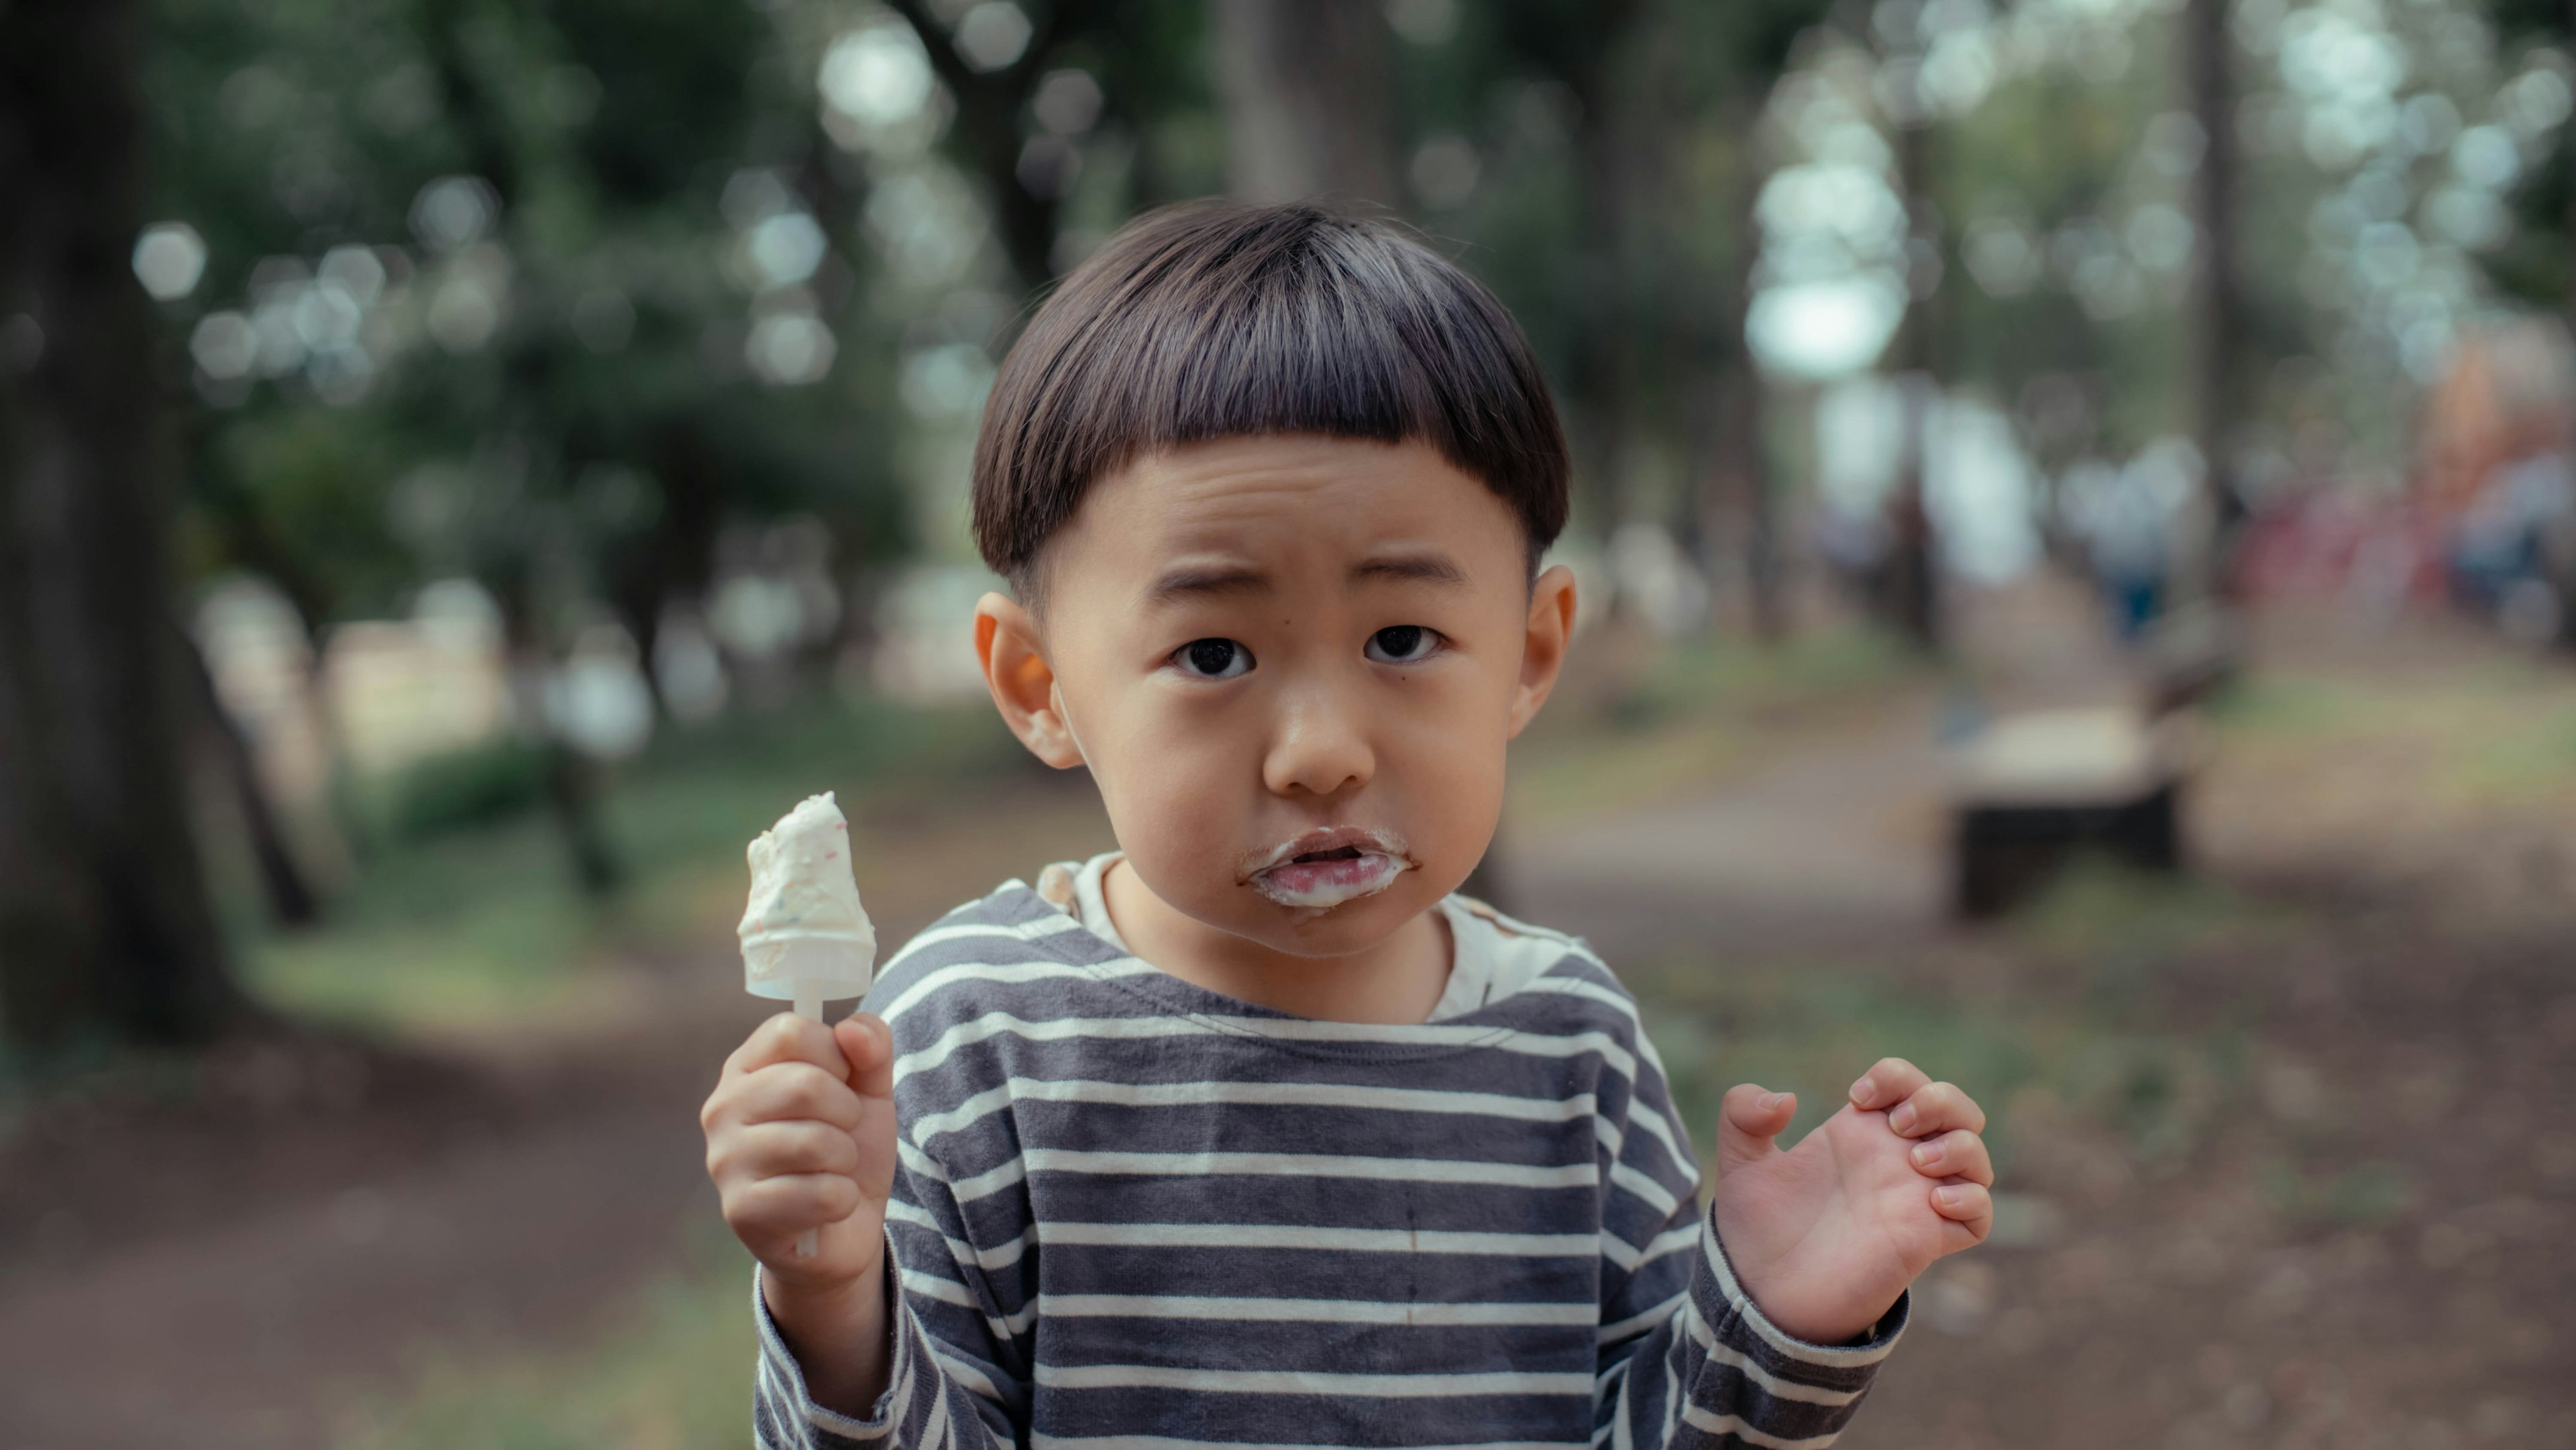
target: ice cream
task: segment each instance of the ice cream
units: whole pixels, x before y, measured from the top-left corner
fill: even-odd
[[[1238,881],[1280,906],[1320,915],[1344,903],[1386,891],[1405,871],[1418,868],[1401,838],[1391,832],[1353,826],[1343,826],[1310,831],[1245,858],[1238,869]]]
[[[739,929],[747,991],[758,997],[793,1001],[797,1015],[820,1022],[824,1000],[863,996],[871,981],[876,944],[872,925],[862,905],[853,874],[847,824],[830,791],[804,800],[747,848],[753,885]],[[817,1232],[809,1230],[797,1239],[796,1253],[810,1258],[817,1250]]]
[[[758,997],[794,1001],[799,1014],[818,1020],[823,1000],[862,996],[870,983],[876,946],[872,925],[862,905],[852,872],[847,823],[829,791],[806,799],[747,848],[753,885],[739,929],[747,990]]]

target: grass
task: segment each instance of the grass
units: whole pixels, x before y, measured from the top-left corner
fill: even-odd
[[[2542,662],[2503,656],[2448,670],[2433,688],[2400,679],[2334,677],[2279,668],[2246,680],[2222,696],[2212,715],[2231,750],[2303,754],[2331,744],[2404,752],[2404,764],[2432,801],[2471,811],[2531,803],[2535,795],[2562,802],[2576,791],[2576,687],[2564,669]]]
[[[1637,804],[1663,793],[1719,778],[1749,761],[1765,739],[1778,739],[1781,718],[1821,715],[1917,685],[1921,669],[1885,638],[1858,630],[1810,634],[1768,649],[1733,640],[1702,641],[1660,653],[1625,677],[1597,683],[1589,698],[1581,697],[1582,681],[1563,691],[1513,752],[1510,808],[1517,820],[1550,821]]]
[[[2076,869],[1997,933],[1944,944],[1931,962],[1900,965],[1873,958],[1802,957],[1722,962],[1688,954],[1622,965],[1621,974],[1637,994],[1684,1118],[1705,1153],[1711,1147],[1724,1090],[1746,1080],[1799,1094],[1793,1138],[1837,1111],[1857,1074],[1885,1056],[1901,1056],[1971,1092],[1990,1112],[1989,1142],[2001,1167],[2010,1168],[2017,1117],[2029,1110],[2080,1116],[2117,1131],[2147,1168],[2179,1166],[2244,1087],[2248,1031],[2226,1006],[2188,1024],[2158,1010],[2156,989],[2168,967],[2188,956],[2260,944],[2288,927],[2272,913],[2222,892],[2098,866]]]
[[[750,1445],[749,1408],[755,1346],[749,1298],[751,1260],[717,1229],[693,1246],[688,1267],[639,1290],[617,1315],[619,1328],[580,1348],[497,1361],[451,1350],[435,1352],[400,1390],[343,1405],[334,1439],[345,1450],[438,1450],[469,1445],[484,1450],[605,1450],[733,1450]]]
[[[667,738],[613,781],[605,803],[606,832],[630,878],[616,897],[596,902],[578,893],[556,826],[544,816],[526,816],[386,850],[333,902],[321,929],[284,934],[253,927],[240,932],[240,956],[252,991],[283,1011],[385,1030],[467,1030],[517,1018],[577,1010],[604,986],[597,968],[608,958],[712,934],[738,904],[743,844],[804,795],[831,788],[854,813],[865,803],[953,793],[973,782],[1013,778],[1017,748],[985,712],[918,710],[817,700],[765,717],[737,718]]]

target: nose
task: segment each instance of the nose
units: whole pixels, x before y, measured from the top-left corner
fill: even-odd
[[[1264,783],[1273,794],[1327,796],[1366,785],[1374,773],[1374,756],[1365,727],[1363,702],[1346,689],[1317,680],[1282,696],[1277,727],[1264,762]]]

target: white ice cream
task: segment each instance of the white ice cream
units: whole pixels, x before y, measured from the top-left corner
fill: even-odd
[[[852,869],[847,823],[829,792],[808,798],[748,846],[752,883],[747,909],[738,928],[748,992],[764,998],[796,1001],[854,998],[864,994],[871,980],[876,946],[873,927],[861,903]]]

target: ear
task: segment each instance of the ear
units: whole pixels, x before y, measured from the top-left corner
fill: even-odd
[[[1031,752],[1053,768],[1068,769],[1085,763],[1068,725],[1055,691],[1055,676],[1046,659],[1035,623],[1018,603],[1001,594],[988,592],[977,603],[975,625],[976,647],[990,694],[1004,722]]]
[[[1515,689],[1509,719],[1509,735],[1515,739],[1545,704],[1560,675],[1571,640],[1577,604],[1574,577],[1568,568],[1560,564],[1544,571],[1532,587],[1520,676]]]

